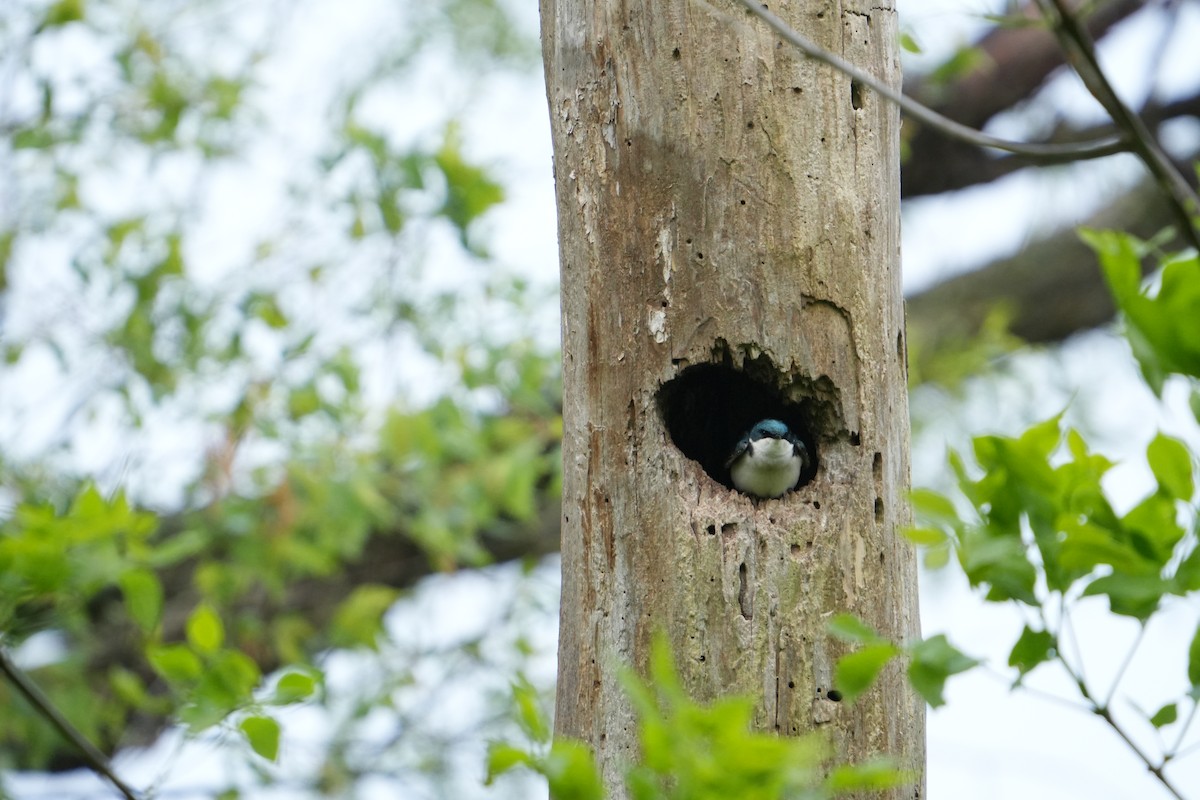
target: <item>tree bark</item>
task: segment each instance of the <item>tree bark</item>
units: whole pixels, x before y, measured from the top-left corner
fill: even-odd
[[[636,755],[636,725],[617,680],[618,664],[643,668],[654,631],[666,631],[688,690],[701,700],[732,693],[757,697],[756,725],[788,736],[823,729],[845,762],[887,753],[922,774],[924,709],[895,664],[872,691],[852,706],[830,699],[834,664],[844,647],[825,632],[830,615],[851,611],[894,640],[918,635],[914,554],[898,534],[907,521],[908,427],[898,243],[898,114],[892,106],[832,70],[798,58],[732,2],[686,0],[543,0],[543,42],[554,146],[562,275],[564,394],[563,584],[556,730],[595,746],[609,790],[621,797],[620,762]],[[718,457],[759,413],[785,416],[818,454],[816,475],[783,499],[755,501],[730,489]],[[798,1],[771,6],[799,31],[895,85],[899,83],[895,10],[889,3]],[[921,796],[923,780],[888,797]]]

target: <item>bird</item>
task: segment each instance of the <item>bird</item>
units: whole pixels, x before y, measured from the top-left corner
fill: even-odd
[[[802,472],[808,468],[810,461],[806,445],[781,420],[765,419],[755,424],[736,444],[726,463],[735,488],[739,491],[760,499],[780,497],[795,487]]]

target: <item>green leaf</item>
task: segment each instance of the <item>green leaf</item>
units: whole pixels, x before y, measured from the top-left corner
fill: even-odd
[[[534,757],[524,750],[505,743],[497,742],[489,743],[487,758],[487,774],[485,780],[485,785],[491,786],[496,777],[506,773],[519,766],[535,768]]]
[[[544,765],[544,772],[549,784],[549,792],[551,800],[604,800],[604,787],[593,756],[589,748],[581,742],[567,739],[555,739]]]
[[[1175,573],[1173,581],[1174,585],[1173,591],[1178,594],[1186,594],[1200,589],[1200,546],[1194,548],[1180,564]]]
[[[927,547],[923,554],[923,562],[925,567],[930,570],[937,570],[945,567],[949,563],[951,554],[951,548],[948,541],[940,546]]]
[[[1188,657],[1187,676],[1192,688],[1193,692],[1200,691],[1200,626],[1198,626],[1188,650]]]
[[[214,653],[221,648],[225,637],[223,624],[217,613],[208,604],[201,604],[193,611],[186,624],[186,635],[188,641],[196,651],[205,654]]]
[[[399,593],[391,587],[375,584],[367,584],[356,587],[339,607],[334,616],[331,632],[335,645],[344,647],[349,646],[364,646],[374,649],[377,644],[377,638],[382,631],[382,619],[384,614],[395,602]]]
[[[1151,442],[1147,449],[1147,460],[1161,490],[1169,496],[1176,499],[1186,501],[1190,500],[1194,492],[1193,467],[1189,450],[1183,443],[1160,432]]]
[[[1176,546],[1186,533],[1179,523],[1177,502],[1159,491],[1147,496],[1120,520],[1121,526],[1126,529],[1129,545],[1136,551],[1138,559],[1130,559],[1124,564],[1115,563],[1114,566],[1131,573],[1148,573],[1157,575],[1172,558]]]
[[[910,527],[903,530],[904,536],[912,543],[920,546],[929,547],[935,547],[945,544],[949,538],[945,532],[939,529],[933,528],[924,528]]]
[[[951,645],[944,635],[938,635],[914,644],[909,650],[910,662],[908,672],[910,683],[929,705],[936,708],[944,704],[943,690],[946,680],[951,676],[973,668],[979,661],[964,654]]]
[[[144,709],[149,707],[152,701],[150,696],[147,692],[142,678],[132,671],[120,666],[114,666],[109,671],[109,684],[118,697],[131,708],[138,709]]]
[[[888,662],[902,651],[890,642],[879,642],[874,644],[870,644],[839,659],[836,666],[834,683],[837,690],[841,692],[845,700],[851,701],[868,689],[874,682],[879,673]]]
[[[955,53],[936,68],[930,72],[927,79],[934,84],[944,84],[962,79],[975,71],[984,67],[990,60],[981,49],[971,46],[966,46],[958,49]]]
[[[1104,595],[1109,598],[1110,609],[1113,613],[1136,618],[1144,622],[1157,609],[1162,597],[1172,587],[1156,575],[1144,575],[1112,574],[1095,579],[1084,589],[1083,596],[1093,596]]]
[[[277,682],[271,702],[279,705],[301,702],[312,696],[317,686],[317,679],[312,675],[304,672],[292,671],[284,674]]]
[[[1036,631],[1026,626],[1011,651],[1008,662],[1009,666],[1016,667],[1023,676],[1037,666],[1054,656],[1056,645],[1055,637],[1047,631]]]
[[[550,742],[552,733],[548,722],[540,707],[540,699],[536,689],[527,681],[522,679],[514,683],[512,690],[514,701],[518,710],[517,722],[529,738],[536,743],[543,744]]]
[[[881,642],[882,638],[871,627],[854,615],[846,613],[841,613],[836,615],[827,623],[826,627],[829,632],[843,641],[861,644],[871,644]]]
[[[1200,329],[1193,322],[1200,317],[1200,256],[1193,255],[1168,259],[1159,274],[1157,292],[1153,297],[1141,288],[1141,258],[1152,248],[1134,237],[1109,231],[1082,231],[1081,236],[1097,253],[1114,298],[1124,317],[1131,347],[1149,386],[1160,396],[1166,376],[1172,373],[1200,377]]]
[[[246,717],[240,724],[239,728],[256,754],[272,762],[276,761],[278,756],[280,737],[280,727],[277,721],[271,717],[260,715]]]
[[[1110,565],[1122,572],[1153,572],[1157,570],[1127,542],[1128,534],[1122,530],[1115,531],[1085,522],[1081,523],[1065,514],[1061,520],[1062,540],[1058,553],[1060,566],[1069,570],[1074,570],[1081,574],[1089,572],[1098,565]]]
[[[898,768],[894,760],[889,758],[875,758],[859,764],[839,765],[832,771],[826,781],[826,789],[832,794],[880,790],[897,787],[912,783],[915,779],[912,774]]]
[[[1037,579],[1037,571],[1029,560],[1024,542],[1017,536],[995,537],[978,530],[967,530],[960,540],[959,559],[965,573],[972,586],[989,585],[987,599],[994,602],[1011,599],[1019,600],[1030,605],[1039,605],[1034,590]]]
[[[260,293],[252,296],[248,303],[249,314],[263,322],[269,327],[276,330],[286,328],[290,320],[280,307],[276,298],[270,295]]]
[[[491,207],[503,201],[504,197],[503,187],[491,178],[485,170],[467,162],[462,151],[457,126],[452,124],[447,129],[442,147],[434,157],[434,162],[444,175],[446,182],[446,199],[440,212],[458,228],[462,242],[467,243],[467,227]]]
[[[1168,703],[1159,709],[1149,720],[1152,725],[1156,728],[1160,728],[1173,723],[1178,719],[1177,703]]]
[[[148,635],[154,632],[160,621],[163,605],[163,590],[159,579],[152,571],[144,569],[132,569],[122,575],[119,582],[124,598],[126,609],[130,616],[143,632]]]
[[[901,48],[908,52],[915,54],[919,54],[923,52],[919,44],[916,40],[914,36],[907,32],[901,32],[899,41]]]
[[[193,681],[203,673],[203,667],[200,660],[192,650],[185,645],[179,644],[149,647],[147,651],[147,658],[153,668],[161,675],[172,683],[185,683]]]
[[[915,514],[921,519],[947,527],[957,527],[960,523],[960,517],[953,503],[943,495],[930,489],[920,488],[912,491],[910,496]]]
[[[261,676],[258,666],[244,653],[234,650],[224,650],[214,656],[193,688],[190,705],[181,712],[180,719],[195,732],[205,729],[224,720],[230,713],[248,705],[253,699],[253,692]]]
[[[292,390],[288,396],[288,415],[293,420],[298,420],[315,413],[321,410],[321,399],[317,387],[312,383],[307,383]]]
[[[72,22],[81,21],[85,18],[86,12],[85,0],[59,0],[47,10],[42,23],[43,28],[49,28],[62,26]]]

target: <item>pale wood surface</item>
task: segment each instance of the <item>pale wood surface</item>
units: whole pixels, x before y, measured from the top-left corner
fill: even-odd
[[[610,788],[618,787],[618,761],[635,753],[634,719],[617,681],[617,664],[643,665],[654,629],[667,629],[688,688],[699,698],[746,692],[759,698],[756,725],[786,734],[825,729],[846,761],[888,753],[918,771],[924,762],[924,706],[908,688],[898,665],[855,705],[828,700],[835,660],[846,648],[825,632],[829,616],[850,611],[898,641],[918,636],[915,559],[899,531],[907,523],[908,429],[899,253],[898,116],[894,108],[825,67],[802,61],[733,3],[690,0],[543,0],[543,41],[554,144],[562,270],[564,402],[563,594],[556,730],[597,746]],[[656,399],[661,386],[690,366],[716,361],[751,368],[786,399],[805,408],[821,464],[811,483],[777,501],[755,502],[731,490],[673,445]],[[896,15],[889,3],[800,0],[771,7],[822,46],[898,85]],[[923,796],[923,781],[891,797]]]

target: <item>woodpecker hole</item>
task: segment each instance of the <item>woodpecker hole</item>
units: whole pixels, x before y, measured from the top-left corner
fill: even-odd
[[[686,457],[698,463],[711,478],[727,488],[734,488],[726,462],[736,443],[755,424],[764,419],[777,419],[785,423],[805,444],[812,462],[798,480],[798,488],[810,483],[819,471],[822,443],[844,435],[837,392],[827,377],[813,379],[783,372],[764,354],[744,358],[735,367],[735,351],[719,339],[714,348],[713,363],[702,363],[686,367],[659,389],[656,399],[660,414],[673,443]]]
[[[738,597],[740,612],[744,619],[749,620],[753,617],[752,598],[748,583],[747,567],[744,562],[739,565],[739,592]]]
[[[850,85],[851,91],[851,102],[854,110],[861,110],[863,106],[862,89],[861,85],[858,81],[852,80]]]

